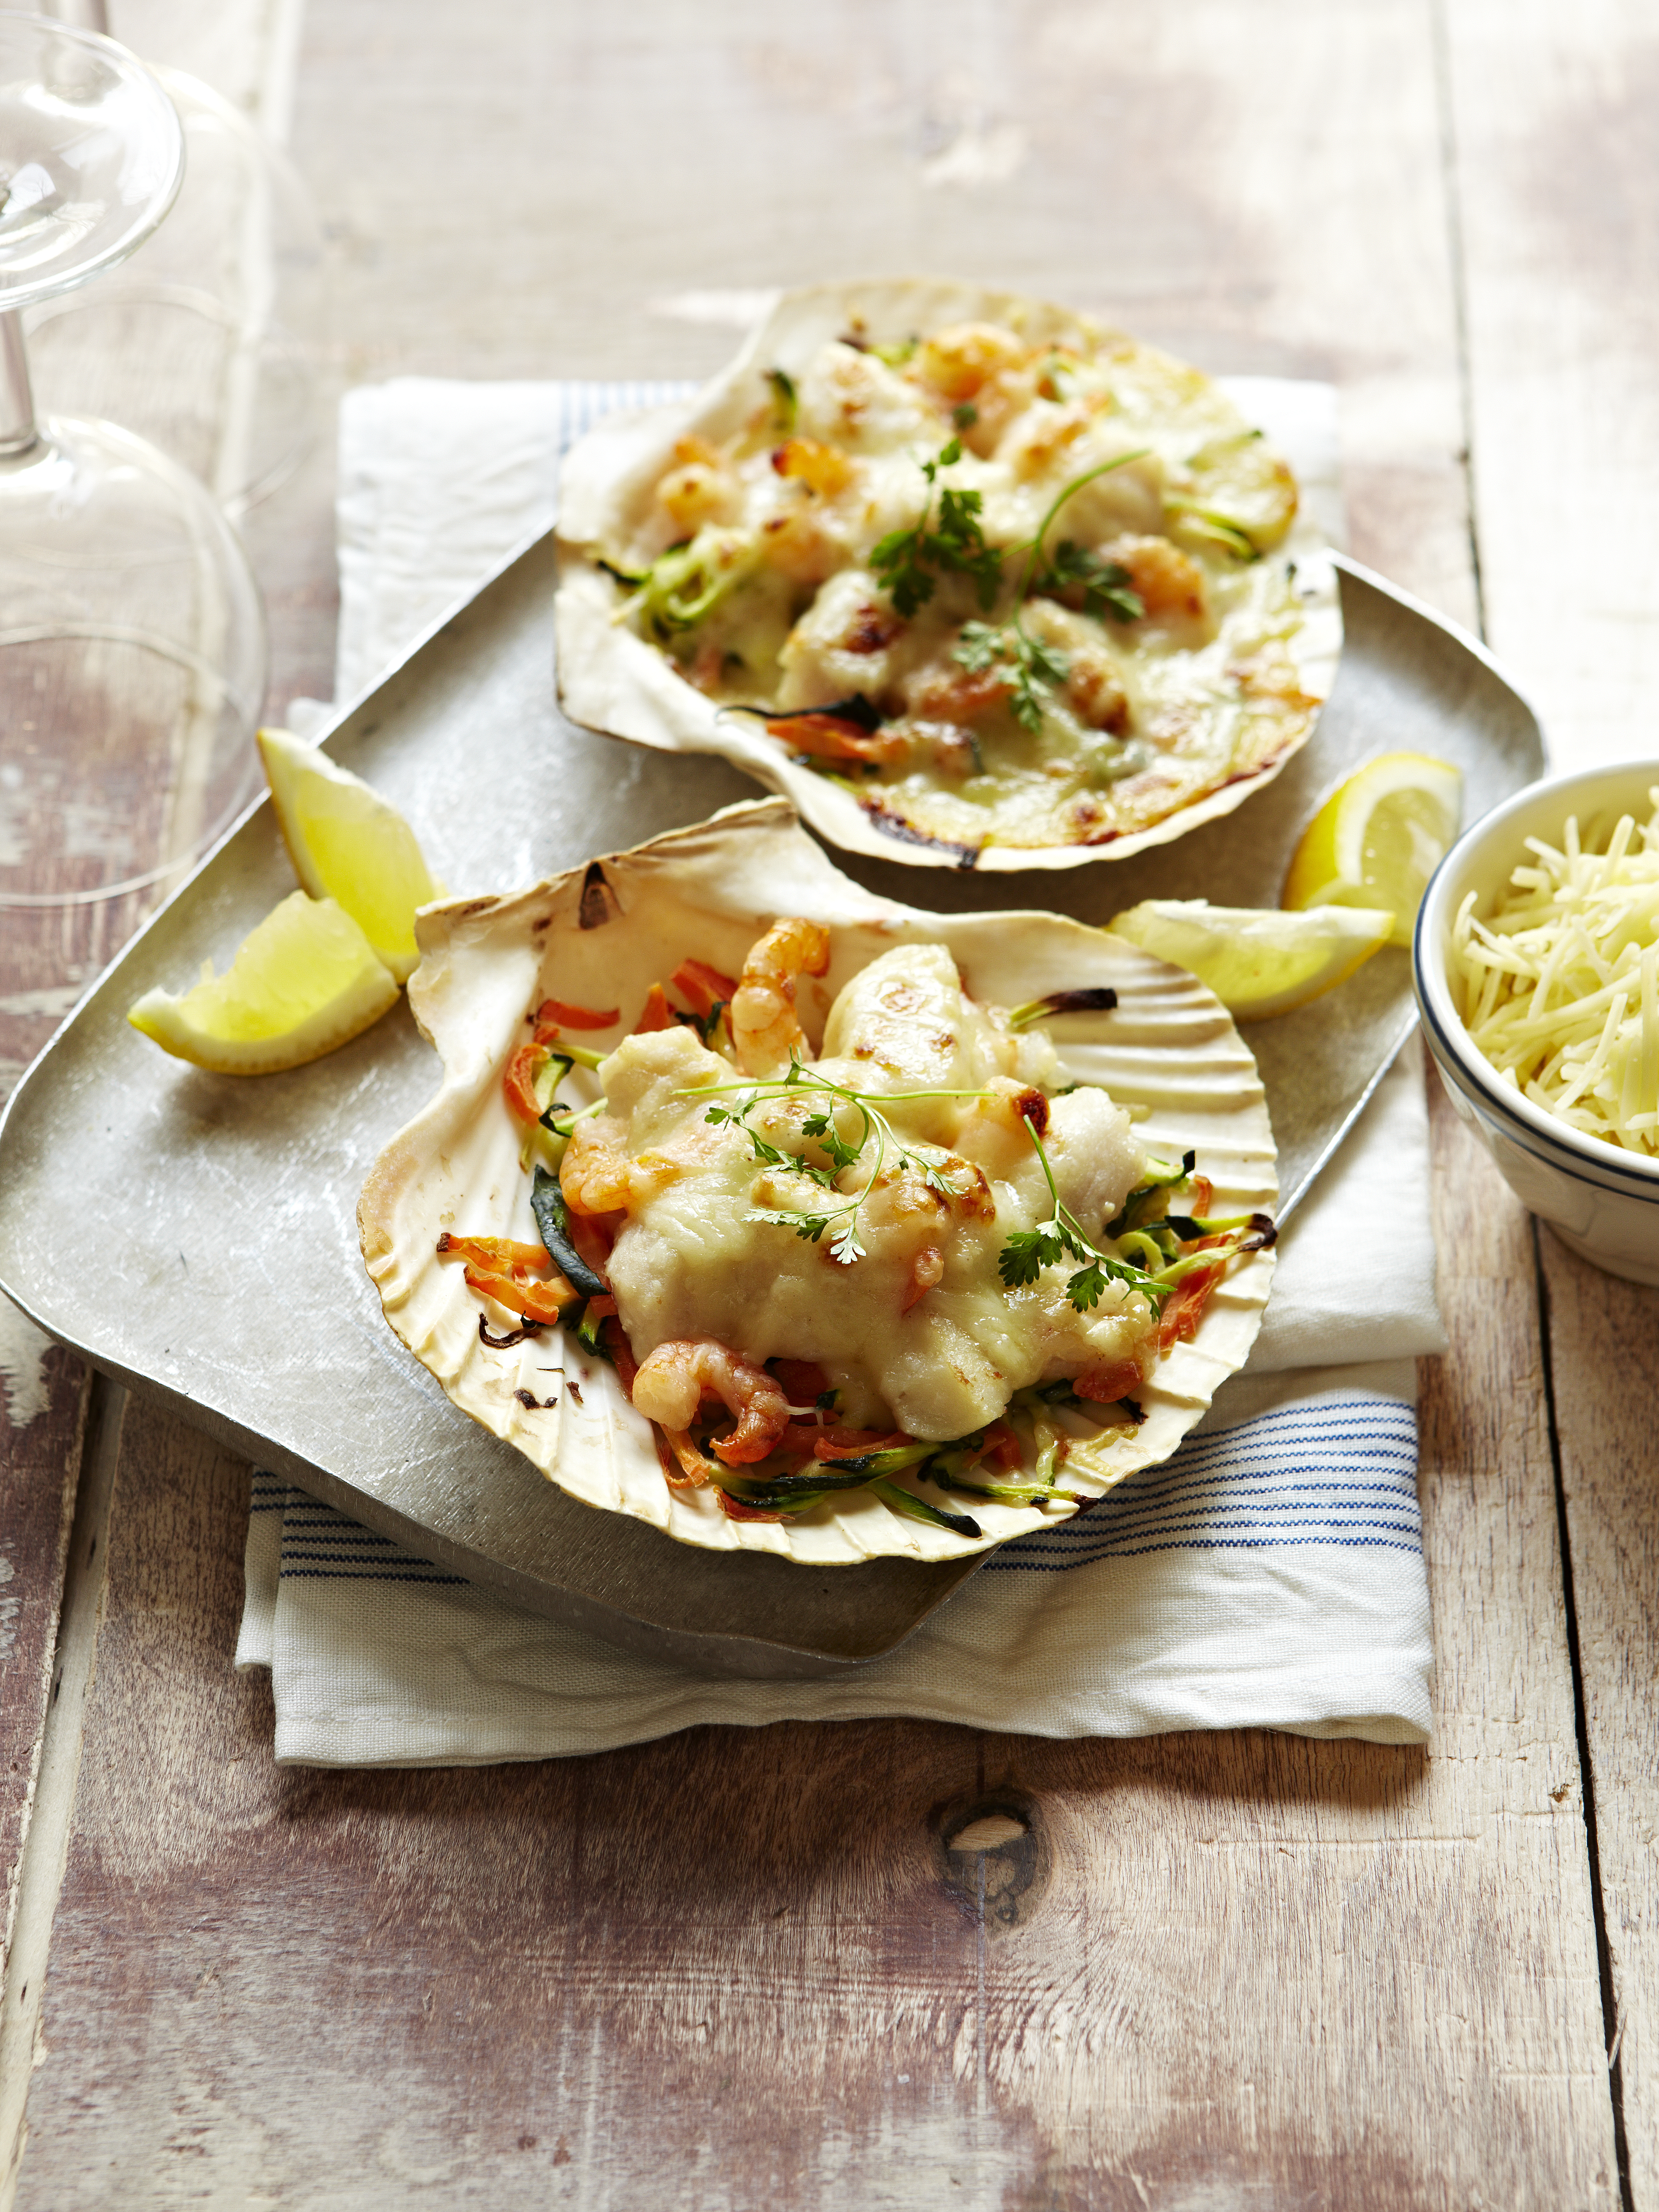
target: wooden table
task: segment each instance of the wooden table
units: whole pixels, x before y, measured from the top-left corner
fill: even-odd
[[[1426,1752],[1249,1734],[1061,1744],[908,1723],[702,1730],[614,1755],[488,1771],[323,1773],[273,1767],[268,1689],[231,1672],[249,1472],[188,1428],[4,1330],[7,1459],[0,1498],[0,1838],[10,1875],[0,2112],[17,2203],[36,2212],[109,2205],[1144,2208],[1659,2205],[1659,1896],[1652,1700],[1659,1595],[1652,1503],[1659,1297],[1595,1274],[1535,1229],[1436,1096],[1437,1221],[1450,1356],[1422,1367],[1422,1493],[1438,1658],[1436,1737]],[[1539,700],[1561,765],[1656,749],[1644,714],[1659,668],[1659,300],[1652,283],[1659,48],[1639,0],[1077,0],[526,7],[520,0],[328,0],[301,24],[298,0],[112,0],[118,35],[210,76],[291,137],[327,226],[333,295],[330,387],[410,370],[481,376],[701,372],[731,348],[730,293],[814,275],[935,267],[999,276],[1097,309],[1212,368],[1330,377],[1340,386],[1352,544],[1361,557],[1486,634]],[[325,454],[250,526],[275,624],[277,696],[330,693],[332,490]],[[15,1074],[132,918],[1,919],[0,1057]],[[1030,1841],[947,1859],[941,1817],[1012,1788],[1031,1807]]]

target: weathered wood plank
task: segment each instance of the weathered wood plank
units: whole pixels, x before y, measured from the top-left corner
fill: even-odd
[[[1659,52],[1651,12],[1632,0],[1599,0],[1565,11],[1534,1],[1451,0],[1447,11],[1449,76],[1462,193],[1476,486],[1490,634],[1539,698],[1559,768],[1654,754],[1650,702],[1659,661],[1659,606],[1650,586],[1659,556],[1659,520],[1645,491],[1659,465],[1659,403],[1651,374],[1659,319],[1651,279],[1659,152],[1651,115]],[[1652,1534],[1652,1404],[1659,1366],[1659,1297],[1585,1267],[1545,1232],[1541,1238],[1596,1832],[1632,2203],[1659,2206],[1659,2035],[1652,1997],[1659,1972],[1659,1911],[1651,1845],[1656,1816],[1653,1704],[1659,1576]]]
[[[1659,138],[1653,127],[1659,48],[1652,12],[1639,0],[1593,0],[1565,10],[1534,0],[1448,0],[1449,42],[1464,241],[1478,513],[1491,641],[1534,684],[1560,767],[1654,754],[1651,702],[1659,677],[1658,509],[1646,492],[1659,450],[1659,400],[1651,367],[1659,342],[1659,295],[1651,282],[1659,188]]]
[[[1356,533],[1379,566],[1463,618],[1471,613],[1455,327],[1429,17],[1424,0],[1333,11],[1316,0],[1201,0],[1176,12],[1109,0],[959,9],[934,0],[781,12],[764,0],[731,0],[714,16],[659,0],[621,12],[480,0],[435,68],[414,27],[422,13],[395,0],[339,0],[309,16],[293,149],[331,223],[347,371],[359,381],[407,372],[486,377],[694,374],[716,368],[733,348],[732,329],[693,319],[732,289],[924,269],[985,276],[1091,307],[1216,370],[1330,377],[1341,385],[1347,485]]]
[[[1253,1735],[1059,1746],[904,1723],[705,1731],[605,1758],[485,1773],[301,1775],[270,1765],[268,1692],[231,1674],[245,1490],[242,1471],[172,1419],[131,1408],[116,1502],[108,1595],[18,2202],[60,2212],[106,2202],[112,2171],[134,2208],[198,2198],[373,2207],[418,2187],[431,2203],[1050,2205],[1065,2211],[1195,2200],[1353,2205],[1612,2204],[1617,2196],[1528,1233],[1492,1172],[1443,1113],[1437,1127],[1451,1359],[1426,1373],[1423,1488],[1440,1659],[1438,1738],[1428,1754]],[[335,230],[352,373],[648,373],[714,365],[732,334],[652,311],[693,291],[905,264],[982,270],[1101,307],[1212,367],[1334,375],[1343,385],[1357,548],[1429,597],[1468,613],[1455,350],[1429,11],[1419,0],[1346,10],[1207,0],[1176,15],[1128,4],[779,11],[740,0],[713,21],[660,1],[628,12],[475,7],[459,41],[430,1],[338,0],[311,21],[295,142]],[[954,1821],[978,1808],[1027,1828],[981,1858],[944,1849]]]
[[[245,1486],[240,1469],[169,1418],[130,1409],[99,1661],[18,2203],[61,2212],[100,2203],[113,2162],[133,2208],[243,2195],[364,2209],[419,2182],[430,2203],[722,2205],[1041,2202],[1065,2211],[1188,2200],[1401,2207],[1617,2203],[1527,1226],[1482,1157],[1443,1111],[1437,1132],[1451,1358],[1426,1370],[1423,1477],[1440,1660],[1438,1738],[1429,1753],[1250,1735],[1061,1745],[906,1723],[702,1731],[607,1757],[486,1772],[319,1774],[273,1769],[264,1685],[231,1676]],[[943,1846],[973,1809],[1025,1821],[1028,1832],[976,1859]]]
[[[1614,2000],[1619,2087],[1628,2148],[1632,2203],[1644,2211],[1659,2203],[1659,2011],[1656,2011],[1656,1961],[1659,1960],[1659,1869],[1652,1846],[1659,1816],[1659,1724],[1653,1689],[1659,1674],[1659,1527],[1655,1512],[1656,1454],[1651,1407],[1659,1388],[1659,1293],[1600,1273],[1542,1231],[1540,1240],[1548,1295],[1553,1373],[1569,1535],[1605,1926]]]
[[[81,1362],[42,1338],[3,1298],[0,1298],[0,1867],[4,1870],[5,1898],[0,1924],[0,1983],[3,1978],[16,1902],[16,1886],[40,1757],[41,1733],[48,1705],[66,1548],[81,1462],[87,1378]]]

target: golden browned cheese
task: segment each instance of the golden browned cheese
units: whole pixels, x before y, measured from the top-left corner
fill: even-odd
[[[833,1194],[791,1168],[759,1160],[749,1134],[729,1122],[710,1125],[698,1085],[732,1085],[732,1068],[683,1026],[628,1038],[602,1066],[609,1111],[584,1145],[577,1179],[625,1211],[608,1270],[634,1354],[644,1362],[660,1346],[712,1340],[757,1369],[775,1357],[816,1360],[841,1393],[845,1418],[940,1440],[963,1436],[1001,1415],[1016,1389],[1134,1358],[1157,1332],[1146,1300],[1115,1282],[1091,1312],[1079,1312],[1065,1296],[1066,1267],[1044,1268],[1036,1283],[1010,1291],[1000,1279],[999,1255],[1011,1232],[1035,1228],[1053,1203],[1018,1103],[1058,1075],[1051,1045],[1040,1033],[1018,1036],[964,997],[953,961],[939,945],[902,945],[880,956],[844,988],[830,1012],[817,1068],[832,1081],[876,1097],[899,1139],[927,1147],[951,1191],[945,1196],[875,1139],[865,1142]],[[1097,1237],[1142,1175],[1145,1158],[1126,1115],[1101,1090],[1085,1085],[1048,1102],[1045,1146],[1063,1200]],[[860,1258],[839,1262],[829,1234],[811,1242],[757,1211],[800,1216],[860,1197]],[[774,1149],[799,1156],[802,1123],[825,1099],[806,1091],[757,1106],[748,1123]],[[860,1133],[856,1109],[839,1107],[836,1123],[848,1143]],[[913,1098],[915,1090],[970,1095]]]
[[[1128,340],[1035,345],[998,323],[975,319],[939,330],[908,348],[824,343],[791,383],[787,434],[778,435],[774,400],[722,441],[684,437],[615,565],[650,577],[626,617],[713,701],[793,713],[863,700],[884,721],[880,758],[811,747],[817,772],[840,775],[866,808],[948,845],[1060,847],[1120,839],[1279,759],[1305,737],[1319,704],[1301,688],[1291,645],[1304,616],[1281,547],[1297,510],[1291,471],[1206,378]],[[906,590],[897,538],[917,532],[919,590]],[[684,570],[693,578],[675,597],[665,586]]]

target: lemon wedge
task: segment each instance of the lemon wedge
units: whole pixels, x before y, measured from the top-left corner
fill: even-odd
[[[226,975],[215,976],[211,962],[204,963],[201,979],[182,996],[155,988],[135,1001],[127,1016],[133,1025],[167,1051],[199,1066],[225,1073],[254,1075],[295,1068],[340,1046],[370,1026],[398,1000],[399,987],[356,921],[332,900],[315,901],[297,890],[276,907],[244,940]]]
[[[411,829],[393,806],[362,780],[283,729],[267,728],[258,732],[258,742],[280,828],[301,883],[315,900],[333,899],[358,924],[379,958],[400,983],[406,981],[420,959],[413,932],[416,908],[440,896]]]
[[[1111,933],[1198,976],[1241,1021],[1264,1018],[1302,1006],[1341,982],[1389,939],[1394,918],[1390,912],[1325,905],[1304,912],[1215,907],[1204,901],[1149,900],[1121,913],[1105,926]]]
[[[1405,750],[1382,754],[1346,778],[1326,800],[1302,835],[1285,878],[1280,904],[1298,910],[1329,904],[1360,908],[1388,908],[1395,915],[1392,942],[1408,947],[1419,904],[1429,878],[1456,836],[1462,812],[1462,775],[1455,766],[1432,757]]]

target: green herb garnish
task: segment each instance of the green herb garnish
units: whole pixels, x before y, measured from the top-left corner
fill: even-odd
[[[819,1208],[750,1208],[750,1221],[787,1227],[804,1240],[817,1243],[829,1233],[832,1258],[850,1266],[866,1255],[859,1231],[863,1200],[875,1186],[890,1152],[897,1170],[915,1174],[934,1194],[948,1201],[963,1194],[963,1187],[949,1180],[942,1165],[951,1157],[937,1147],[908,1144],[898,1136],[879,1106],[902,1100],[982,1096],[981,1091],[929,1090],[868,1095],[835,1083],[793,1060],[787,1075],[775,1083],[700,1085],[679,1095],[696,1097],[732,1093],[732,1106],[709,1105],[705,1121],[738,1127],[749,1138],[757,1162],[801,1176],[845,1202]],[[748,1116],[759,1103],[804,1091],[822,1093],[825,1105],[804,1121],[801,1133],[818,1143],[830,1158],[828,1166],[818,1166],[778,1147],[749,1125]],[[858,1162],[873,1140],[875,1158],[865,1188],[847,1199],[839,1188],[838,1177]],[[836,1104],[848,1105],[861,1117],[856,1142],[845,1140],[832,1117]]]
[[[1034,735],[1042,729],[1048,697],[1066,682],[1070,665],[1065,655],[1029,633],[1020,611],[1033,591],[1048,588],[1048,579],[1059,577],[1055,563],[1065,559],[1074,571],[1085,565],[1098,592],[1121,590],[1107,572],[1114,572],[1127,586],[1128,573],[1079,551],[1073,541],[1064,541],[1054,563],[1044,561],[1043,548],[1047,533],[1063,507],[1080,490],[1100,477],[1146,457],[1148,449],[1139,449],[1095,466],[1069,482],[1054,498],[1025,549],[1026,560],[1014,597],[1012,616],[1000,623],[965,623],[953,657],[971,673],[999,669],[1007,672],[1010,708],[1021,725]],[[1127,593],[1139,612],[1145,612],[1137,595]],[[1063,584],[1083,580],[1074,572],[1064,578]]]
[[[886,587],[896,612],[909,620],[935,595],[936,572],[963,574],[973,579],[981,607],[989,611],[1001,580],[1001,555],[985,542],[980,520],[983,497],[978,489],[936,485],[939,471],[955,465],[962,457],[961,441],[954,436],[933,459],[920,464],[929,487],[921,515],[913,526],[888,532],[872,550],[868,564]],[[931,526],[936,489],[939,505],[937,524]]]
[[[1134,589],[1130,572],[1120,563],[1104,559],[1068,538],[1061,540],[1033,586],[1035,591],[1059,599],[1069,586],[1082,586],[1085,612],[1125,623],[1142,620],[1146,612],[1145,602]]]
[[[1010,623],[997,625],[973,620],[964,623],[952,656],[973,674],[995,669],[1006,671],[1010,708],[1017,720],[1033,735],[1041,730],[1044,712],[1042,692],[1064,685],[1070,670],[1065,656],[1029,633],[1017,616]]]
[[[1100,1301],[1109,1281],[1121,1281],[1156,1301],[1167,1295],[1174,1285],[1098,1249],[1060,1198],[1046,1151],[1034,1123],[1028,1115],[1025,1126],[1039,1159],[1054,1206],[1050,1217],[1032,1231],[1012,1232],[1000,1254],[999,1268],[1004,1284],[1010,1288],[1035,1282],[1042,1267],[1069,1257],[1082,1263],[1066,1282],[1066,1297],[1078,1311],[1090,1311]]]
[[[774,428],[775,434],[786,439],[793,434],[797,418],[798,396],[794,382],[783,369],[775,367],[766,371],[767,380],[772,387],[774,397]]]

